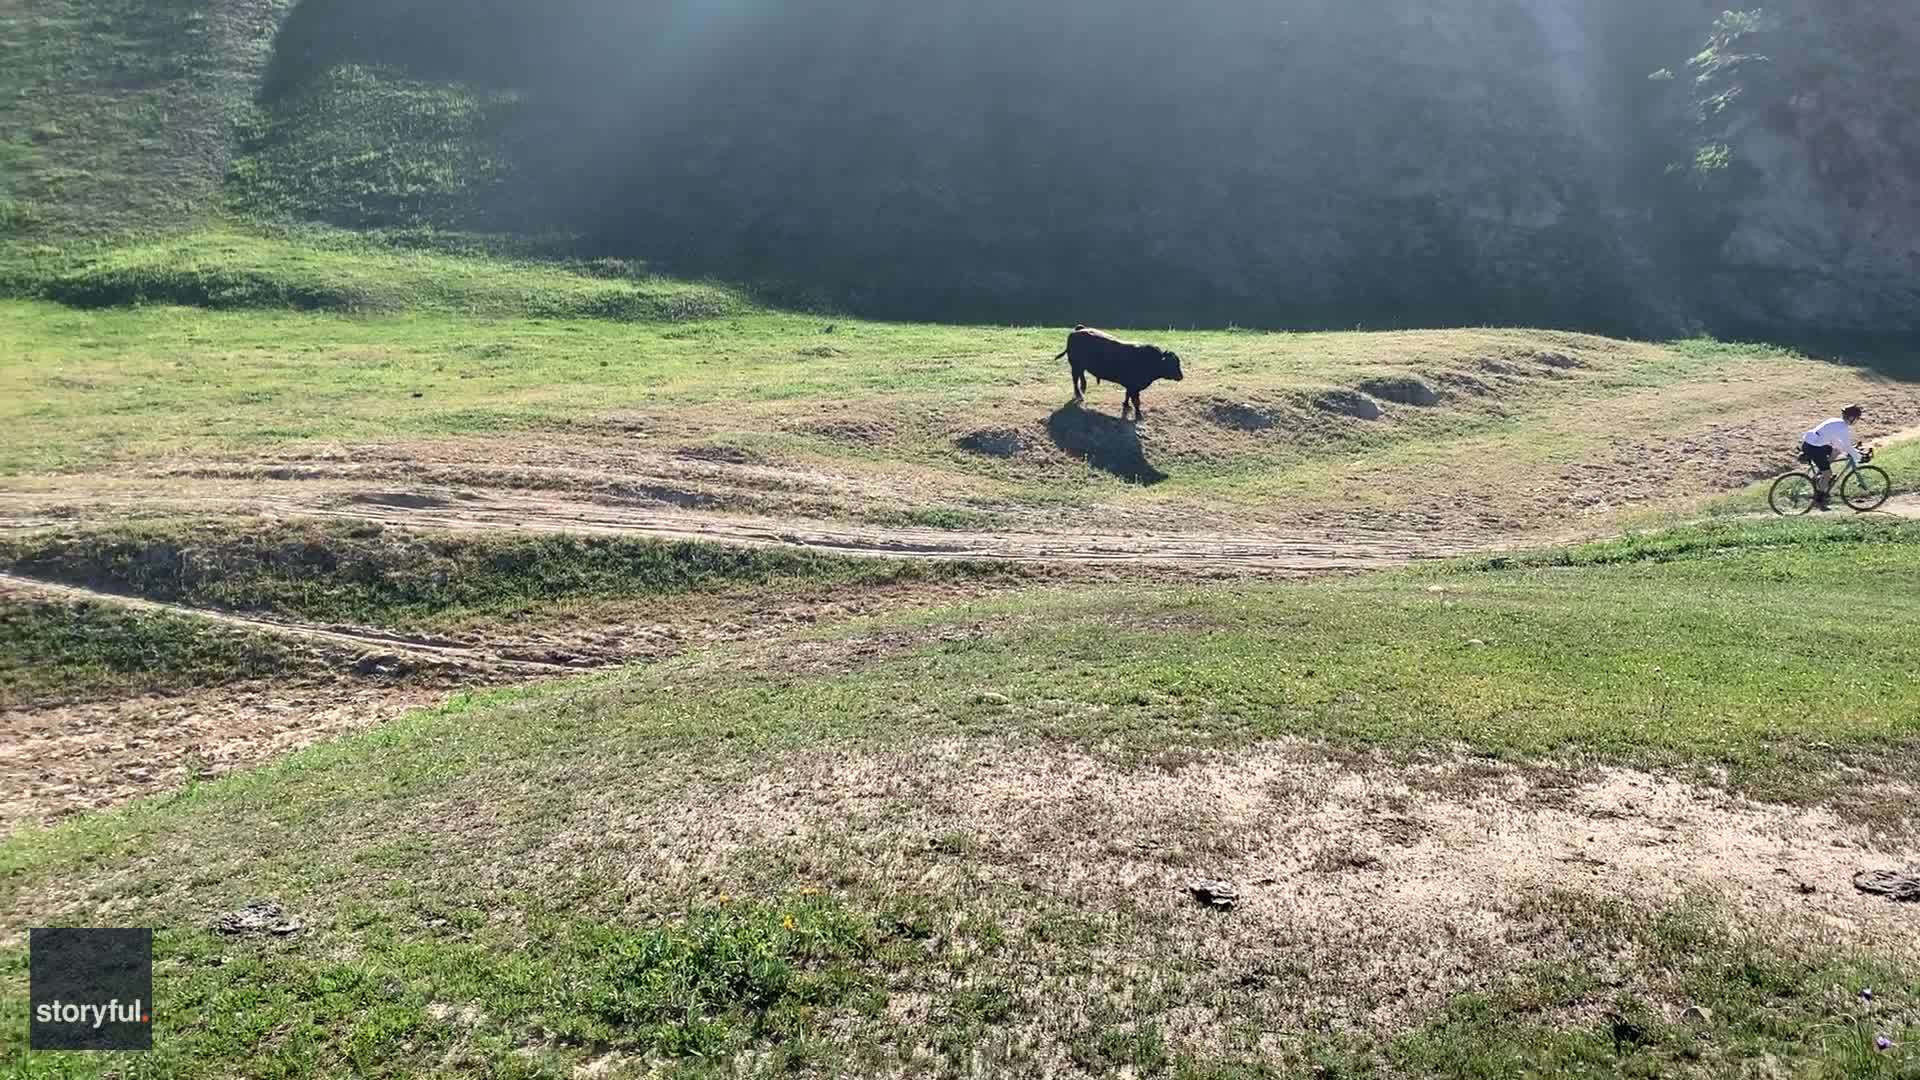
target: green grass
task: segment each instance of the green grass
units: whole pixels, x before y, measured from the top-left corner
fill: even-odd
[[[1145,909],[1085,908],[1070,888],[998,871],[1010,853],[967,836],[785,833],[782,795],[798,761],[977,741],[999,757],[1073,750],[1118,767],[1156,768],[1289,735],[1373,762],[1460,750],[1522,762],[1612,762],[1711,773],[1742,793],[1830,806],[1898,833],[1913,823],[1877,786],[1903,777],[1920,741],[1920,618],[1906,600],[1920,584],[1920,529],[1867,521],[1742,523],[1498,570],[1456,566],[1343,581],[1121,592],[1047,591],[696,656],[579,683],[468,698],[190,791],[0,842],[0,907],[20,926],[55,895],[64,921],[88,922],[139,898],[142,918],[160,926],[157,996],[166,1006],[154,1068],[170,1075],[557,1074],[609,1053],[685,1075],[722,1075],[732,1053],[753,1048],[785,1067],[871,1073],[914,1045],[932,1073],[964,1076],[974,1053],[1016,1072],[1056,1051],[1093,1073],[1128,1065],[1154,1076],[1325,1075],[1728,1072],[1764,1053],[1795,1075],[1911,1075],[1911,1051],[1873,1052],[1872,1034],[1913,1039],[1920,985],[1889,956],[1745,925],[1706,905],[1646,909],[1603,897],[1548,896],[1511,914],[1542,942],[1576,942],[1573,953],[1521,971],[1490,971],[1438,1013],[1368,1043],[1299,1011],[1332,970],[1301,970],[1295,996],[1253,996],[1243,1008],[1308,1036],[1275,1049],[1223,1022],[1222,1041],[1205,1054],[1177,1035],[1176,1013],[1211,962],[1168,938],[1169,969],[1117,1011],[1049,1004],[1111,949],[1145,948],[1170,932]],[[683,819],[762,778],[772,785],[765,833],[683,864]],[[210,913],[266,895],[290,906],[309,929],[287,940],[225,939],[200,930]],[[0,952],[0,998],[23,994],[24,958],[17,943]],[[1710,1009],[1706,1039],[1671,1019],[1686,1004]],[[110,1063],[46,1059],[51,1075],[94,1075]],[[1646,1020],[1617,1049],[1605,1011]],[[893,1002],[922,1001],[926,1021],[893,1019]],[[1858,985],[1875,986],[1878,1005],[1853,1002]]]
[[[398,73],[349,65],[327,71],[291,98],[265,104],[244,139],[229,182],[233,207],[240,214],[378,228],[398,226],[468,227],[488,223],[488,210],[498,213],[514,169],[510,153],[498,135],[497,113],[510,113],[518,99],[514,94],[411,80]]]
[[[291,0],[235,0],[218,4],[155,4],[131,0],[36,0],[24,10],[13,4],[0,22],[0,263],[34,245],[87,246],[194,224],[218,211],[224,200],[222,186],[238,126],[250,113],[252,97],[271,50],[274,33]]]
[[[1568,547],[1542,549],[1470,559],[1460,565],[1481,569],[1568,567],[1721,559],[1757,552],[1790,557],[1797,572],[1818,575],[1824,567],[1836,574],[1871,573],[1886,562],[1881,545],[1895,545],[1902,550],[1920,539],[1920,522],[1868,520],[1847,516],[1814,516],[1793,522],[1790,527],[1776,528],[1746,520],[1709,519],[1696,523],[1649,531],[1629,532],[1621,537]]]
[[[0,566],[22,575],[194,606],[263,613],[299,620],[393,627],[446,628],[506,620],[521,621],[550,608],[744,590],[778,591],[808,586],[864,587],[955,580],[1019,579],[1021,570],[989,563],[918,562],[833,556],[784,548],[748,548],[625,537],[420,533],[350,522],[278,521],[269,523],[163,522],[0,538]]]
[[[295,680],[318,670],[311,658],[266,635],[217,627],[199,620],[160,613],[134,612],[90,602],[21,602],[0,600],[0,709],[56,701],[171,692],[250,679]]]
[[[933,508],[918,510],[888,511],[884,510],[869,513],[865,518],[875,524],[956,530],[981,530],[994,528],[1003,522],[1002,516],[994,513],[961,509]]]
[[[395,249],[345,234],[313,231],[269,236],[231,231],[214,231],[119,249],[84,260],[78,267],[47,275],[32,291],[80,308],[169,303],[215,309],[274,308],[359,313],[403,311],[453,313],[482,318],[577,319],[666,322],[713,318],[742,311],[745,303],[723,288],[649,278],[630,280],[600,278],[558,266]]]

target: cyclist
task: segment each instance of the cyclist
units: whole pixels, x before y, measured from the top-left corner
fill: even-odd
[[[1805,434],[1798,460],[1818,468],[1815,497],[1815,507],[1821,510],[1829,509],[1830,490],[1833,481],[1832,464],[1836,454],[1844,454],[1857,468],[1862,460],[1853,435],[1852,425],[1863,417],[1864,411],[1860,405],[1850,405],[1843,411],[1841,417],[1827,420]]]

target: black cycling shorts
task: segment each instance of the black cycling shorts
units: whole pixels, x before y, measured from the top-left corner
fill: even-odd
[[[1800,452],[1799,459],[1804,463],[1824,469],[1831,467],[1834,456],[1834,449],[1830,446],[1816,446],[1812,444],[1803,442]]]

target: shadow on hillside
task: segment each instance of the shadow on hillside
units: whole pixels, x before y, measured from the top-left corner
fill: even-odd
[[[1751,334],[1723,333],[1721,339],[1730,341],[1749,340],[1790,348],[1812,359],[1842,367],[1860,369],[1899,383],[1920,383],[1920,333],[1794,335],[1768,334],[1757,331]]]
[[[1050,415],[1047,421],[1048,436],[1058,448],[1085,461],[1095,468],[1130,482],[1150,486],[1169,478],[1146,460],[1134,423],[1115,416],[1089,410],[1074,401],[1070,401]]]

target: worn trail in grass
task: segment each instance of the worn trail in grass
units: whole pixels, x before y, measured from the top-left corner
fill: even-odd
[[[14,536],[0,541],[0,619],[10,631],[0,661],[0,822],[5,829],[119,802],[265,760],[346,730],[372,726],[411,708],[441,702],[449,691],[548,679],[914,606],[935,605],[1021,587],[1041,576],[1015,567],[951,562],[919,564],[616,538],[412,533],[355,523],[195,520]]]

